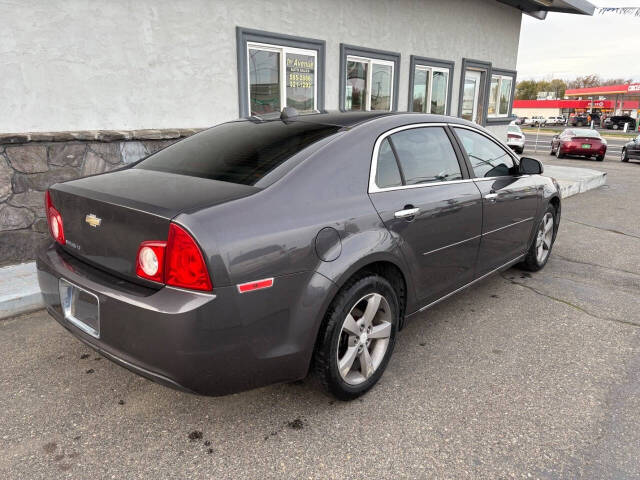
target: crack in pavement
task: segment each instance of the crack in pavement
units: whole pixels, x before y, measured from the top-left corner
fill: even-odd
[[[566,218],[561,219],[564,221],[581,225],[608,232],[618,234],[632,238],[640,239],[640,236],[628,233],[622,232],[621,231],[608,228],[605,228],[589,224]]]
[[[636,276],[640,276],[640,273],[629,271],[608,266],[601,265],[589,262],[571,259],[562,255],[561,255],[554,251],[554,258],[558,258],[571,263],[581,264],[614,271],[632,275]]]
[[[640,324],[629,321],[611,317],[602,317],[591,312],[580,306],[563,299],[547,294],[533,287],[508,278],[504,273],[501,273],[502,278],[515,285],[517,285],[527,289],[539,295],[550,299],[557,302],[562,303],[575,309],[589,316],[600,320],[613,322],[635,327],[640,327]]]

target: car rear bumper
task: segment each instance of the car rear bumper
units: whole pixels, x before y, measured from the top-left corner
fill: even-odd
[[[47,310],[54,319],[79,339],[113,361],[145,377],[162,384],[194,393],[209,395],[221,395],[278,382],[295,380],[306,376],[315,337],[314,325],[311,320],[305,325],[291,325],[296,308],[285,308],[272,299],[293,296],[302,288],[331,288],[323,276],[308,272],[277,278],[272,288],[240,295],[235,286],[215,288],[211,295],[167,287],[156,290],[140,287],[107,274],[72,257],[53,244],[40,251],[37,260],[38,278]],[[65,318],[61,305],[59,289],[60,277],[98,297],[100,323],[99,338],[93,337]]]
[[[602,146],[597,148],[592,148],[586,149],[579,146],[569,146],[563,145],[561,148],[561,153],[569,155],[584,156],[598,156],[606,154],[606,146]]]
[[[524,148],[525,144],[525,140],[523,139],[508,139],[507,141],[507,145],[513,148],[517,148],[521,149]]]

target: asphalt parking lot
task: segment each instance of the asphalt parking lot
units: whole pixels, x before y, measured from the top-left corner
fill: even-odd
[[[640,220],[640,162],[624,164],[614,157],[601,162],[550,158],[546,150],[537,156],[529,149],[524,153],[550,163],[601,169],[608,172],[608,186],[565,200],[559,235],[549,263],[542,272],[531,274],[515,269],[499,274],[425,312],[402,331],[389,367],[378,386],[360,400],[345,404],[326,396],[312,378],[297,383],[273,386],[225,397],[209,398],[180,393],[147,381],[95,354],[42,312],[0,321],[0,348],[3,363],[0,374],[0,479],[96,478],[322,478],[640,478]]]

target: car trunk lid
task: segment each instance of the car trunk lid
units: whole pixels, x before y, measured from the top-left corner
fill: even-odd
[[[179,214],[214,205],[250,195],[260,190],[256,187],[182,175],[139,169],[125,169],[108,174],[90,177],[56,185],[50,189],[54,206],[62,216],[66,241],[65,250],[95,266],[136,282],[147,285],[151,283],[138,277],[135,272],[137,252],[141,241],[166,240],[171,219]]]

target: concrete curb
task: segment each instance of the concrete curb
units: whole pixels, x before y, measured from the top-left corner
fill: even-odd
[[[38,286],[35,262],[31,262],[7,267],[0,268],[0,319],[6,318],[40,309],[44,307],[41,293]],[[589,169],[558,166],[545,166],[544,176],[556,178],[561,188],[561,197],[566,198],[596,188],[605,184],[606,180],[606,173]]]
[[[544,165],[544,175],[550,177],[555,178],[558,182],[561,192],[561,197],[565,198],[600,187],[606,183],[606,173],[599,171],[590,169],[550,165]]]
[[[0,319],[6,318],[36,310],[43,308],[43,301],[37,280],[37,276],[35,262],[31,262],[0,268]]]

